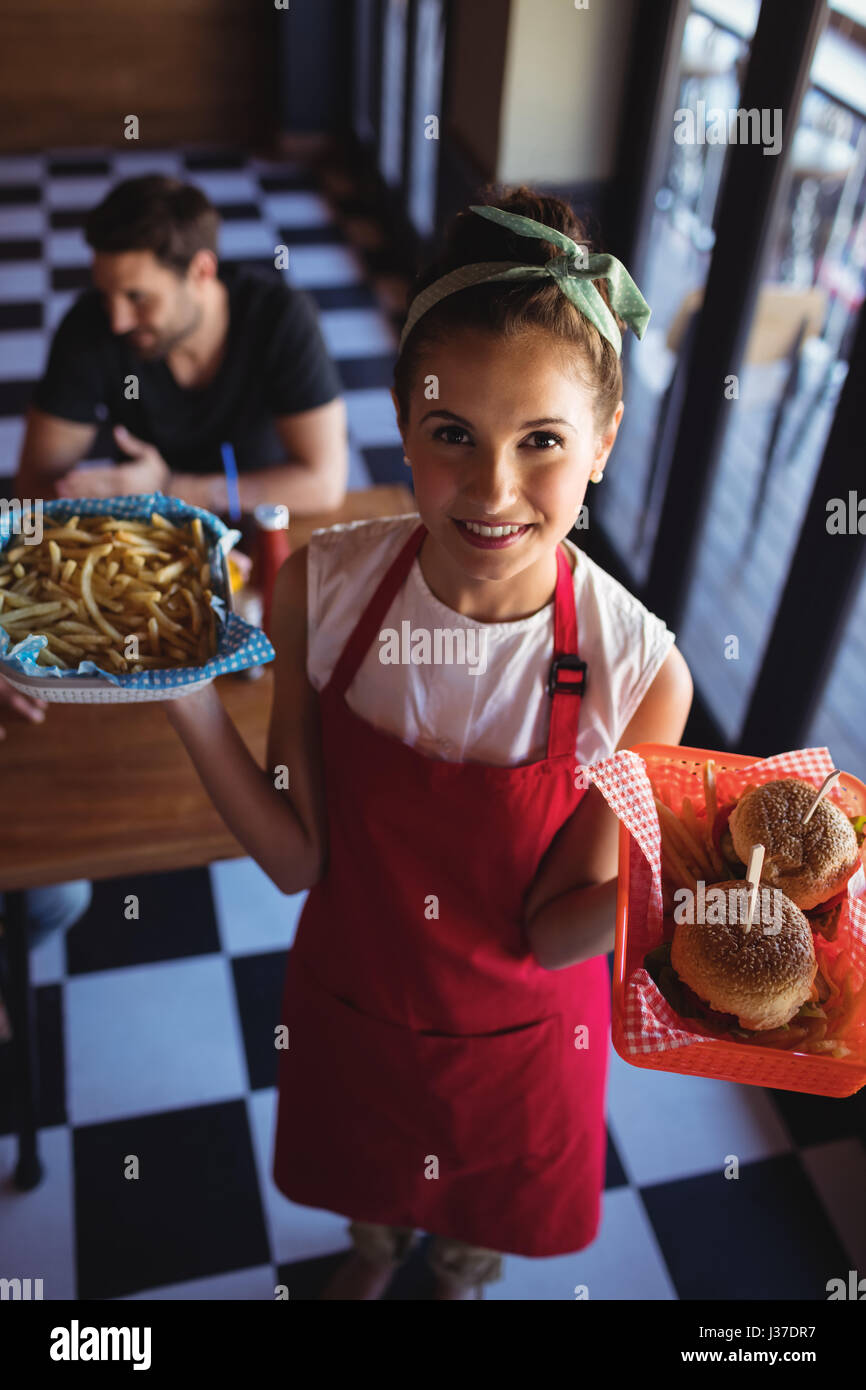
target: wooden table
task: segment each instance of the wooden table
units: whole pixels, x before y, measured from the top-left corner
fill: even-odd
[[[0,782],[4,810],[0,852],[0,891],[4,892],[9,966],[9,1007],[12,1024],[18,1116],[19,1156],[14,1180],[21,1189],[37,1186],[42,1174],[36,1143],[37,1078],[33,996],[29,984],[26,889],[82,878],[97,879],[202,866],[248,853],[226,826],[206,794],[184,748],[158,702],[120,705],[49,705],[43,725],[11,719],[6,722],[7,736],[0,744]],[[270,670],[259,681],[227,674],[216,681],[222,701],[255,759],[264,766],[272,687]],[[306,542],[314,529],[344,521],[414,512],[414,499],[406,487],[394,486],[351,492],[342,508],[324,515],[291,518],[290,536],[295,549]]]

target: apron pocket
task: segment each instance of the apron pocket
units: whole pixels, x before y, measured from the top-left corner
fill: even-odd
[[[468,1172],[532,1159],[543,1159],[560,1151],[568,1142],[568,1118],[562,1095],[561,1018],[557,1015],[523,1026],[490,1034],[452,1036],[411,1033],[413,1050],[423,1082],[429,1118],[441,1110],[444,1122],[438,1151],[431,1133],[427,1153],[436,1153],[444,1163]],[[431,1131],[427,1121],[419,1126],[419,1136]]]
[[[292,1070],[325,1129],[341,1132],[344,1142],[363,1134],[395,1160],[418,1164],[437,1158],[442,1178],[550,1157],[568,1145],[569,1123],[560,1014],[494,1034],[454,1035],[422,1033],[372,1016],[323,989],[293,951],[290,961],[285,1020],[290,1027]]]

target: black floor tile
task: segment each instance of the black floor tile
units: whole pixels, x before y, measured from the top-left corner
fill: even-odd
[[[719,1300],[825,1300],[828,1279],[845,1275],[850,1263],[796,1154],[790,1154],[741,1165],[738,1179],[724,1179],[722,1154],[716,1172],[641,1189],[641,1195],[679,1298]]]
[[[48,171],[50,176],[54,178],[73,177],[100,177],[110,175],[112,171],[110,161],[104,158],[88,158],[51,159],[48,163]]]
[[[65,1060],[62,988],[59,984],[37,986],[35,992],[38,1085],[37,1123],[41,1127],[61,1125],[67,1122],[65,1087]],[[0,1135],[12,1134],[15,1130],[16,1118],[13,1082],[13,1042],[0,1043]]]
[[[27,205],[37,204],[41,201],[42,191],[39,184],[7,184],[0,186],[0,205],[14,205],[18,204]]]
[[[866,1089],[862,1089],[853,1096],[845,1098],[825,1097],[790,1091],[775,1090],[770,1093],[796,1144],[801,1147],[831,1141],[856,1137],[866,1141]]]
[[[374,293],[366,284],[360,283],[356,285],[325,287],[308,290],[319,309],[362,308],[378,308],[378,301]]]
[[[190,171],[211,172],[244,170],[247,165],[247,157],[244,152],[236,150],[217,150],[207,151],[189,152],[184,156],[185,167]]]
[[[43,327],[43,307],[41,303],[35,302],[0,303],[0,330],[16,330],[37,329]]]
[[[86,221],[89,211],[86,207],[81,209],[56,209],[51,211],[49,217],[50,225],[53,230],[64,230],[82,228]]]
[[[607,1139],[605,1185],[606,1190],[628,1185],[628,1179],[611,1135],[608,1130]]]
[[[172,960],[220,952],[220,945],[207,868],[198,868],[163,874],[128,876],[94,882],[92,903],[87,912],[66,934],[68,973],[73,975],[165,960]],[[138,920],[125,916],[130,894],[138,898]]]
[[[89,265],[79,267],[60,267],[51,269],[51,287],[54,292],[85,289],[91,287],[91,271]]]
[[[344,390],[353,390],[385,387],[389,390],[392,385],[395,358],[396,354],[389,354],[385,356],[335,359],[335,363],[343,385]]]
[[[278,234],[281,241],[285,246],[300,245],[344,244],[344,238],[339,228],[336,224],[278,228]]]
[[[238,268],[254,270],[258,272],[266,270],[274,271],[274,257],[261,257],[237,256],[230,254],[223,254],[219,257],[222,264],[230,264]]]
[[[0,417],[21,416],[25,414],[29,406],[35,384],[33,380],[25,381],[0,381]]]
[[[218,204],[219,215],[224,221],[240,220],[257,221],[261,220],[260,210],[255,203],[247,202],[239,203],[222,203]]]
[[[78,1299],[107,1299],[270,1262],[270,1255],[245,1102],[234,1101],[76,1128],[73,1137]],[[123,1176],[131,1154],[139,1160],[140,1176],[134,1180]]]
[[[276,1086],[278,1055],[274,1045],[274,1030],[280,1021],[282,994],[288,956],[287,950],[277,952],[236,957],[231,961],[245,1050],[250,1089],[254,1090]]]
[[[317,191],[318,183],[313,173],[305,171],[300,171],[295,173],[259,175],[259,183],[263,191],[269,194],[273,193],[299,191]]]
[[[386,484],[401,483],[412,489],[412,471],[403,461],[403,445],[364,447],[361,451],[374,484]]]
[[[0,261],[6,262],[13,261],[40,260],[42,254],[42,242],[38,239],[20,239],[18,240],[0,240]],[[0,222],[0,233],[2,233],[2,222]]]

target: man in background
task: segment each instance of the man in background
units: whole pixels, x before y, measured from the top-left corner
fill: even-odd
[[[228,514],[232,498],[224,467],[224,446],[230,445],[237,468],[238,502],[245,512],[260,502],[283,503],[292,512],[320,512],[339,507],[345,496],[348,467],[345,408],[338,373],[326,350],[312,298],[288,286],[280,276],[218,265],[219,214],[200,189],[160,175],[123,181],[88,215],[84,233],[93,251],[92,288],[80,294],[56,330],[46,370],[35,390],[14,488],[17,497],[51,499],[164,492],[216,513]],[[77,880],[28,893],[30,945],[78,921],[92,900],[90,883]],[[8,715],[41,722],[46,703],[18,692],[0,675],[0,738]],[[115,462],[81,468],[104,419],[113,426]]]
[[[231,498],[224,471],[224,445],[231,445],[239,473],[239,503],[246,512],[262,501],[286,504],[290,511],[323,512],[339,506],[345,496],[348,467],[345,408],[338,373],[326,350],[312,298],[286,284],[282,277],[218,264],[219,214],[199,188],[162,176],[148,176],[120,182],[88,216],[84,234],[93,251],[92,288],[81,293],[57,329],[45,372],[34,393],[15,485],[17,495],[40,498],[98,496],[161,491],[220,514],[228,512]],[[113,425],[117,461],[100,467],[77,468],[93,446],[102,419]]]

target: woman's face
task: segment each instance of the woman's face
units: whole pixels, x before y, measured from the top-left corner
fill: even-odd
[[[603,468],[615,438],[623,410],[621,402],[608,431],[599,437],[593,418],[591,393],[569,372],[563,350],[544,331],[532,330],[508,340],[479,330],[463,329],[451,336],[446,345],[431,345],[421,360],[411,396],[408,424],[400,421],[405,453],[411,462],[417,509],[435,544],[437,575],[451,585],[451,595],[479,597],[482,586],[491,599],[490,582],[516,581],[505,587],[529,604],[544,589],[537,606],[549,601],[556,546],[574,525],[592,471]],[[509,535],[485,537],[477,527],[519,527]]]

